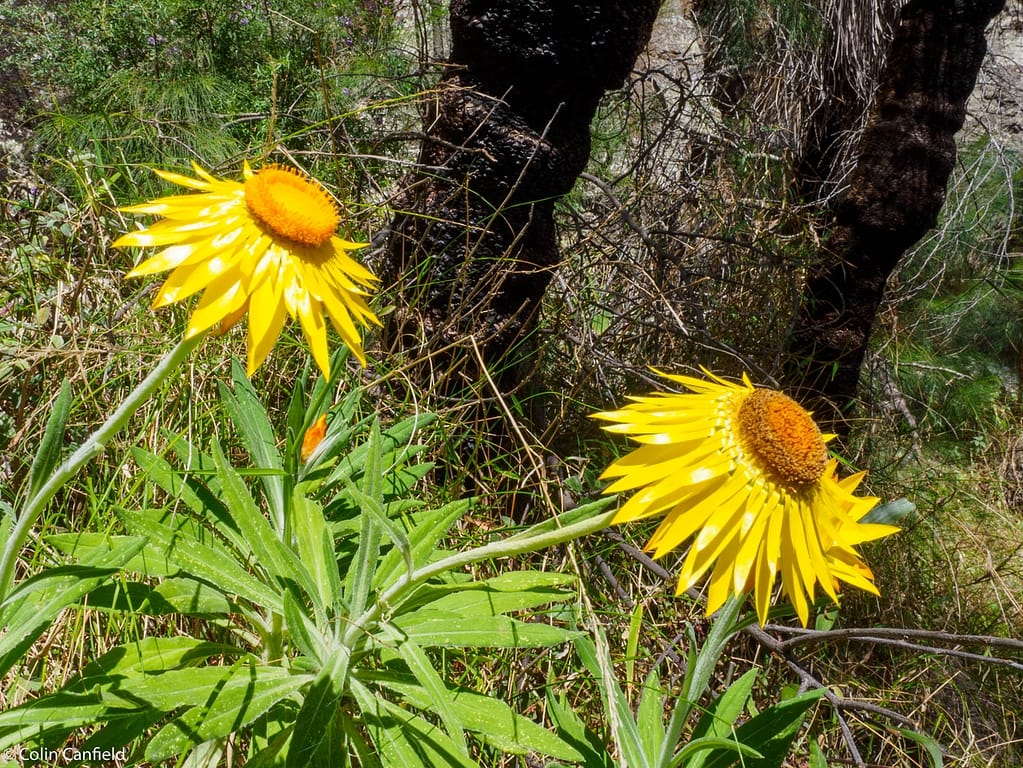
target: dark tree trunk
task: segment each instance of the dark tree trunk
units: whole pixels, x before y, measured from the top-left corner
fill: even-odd
[[[451,56],[428,110],[418,169],[406,179],[387,249],[385,275],[398,285],[399,301],[386,333],[389,345],[430,359],[430,374],[448,379],[441,389],[450,393],[477,380],[483,362],[506,392],[516,386],[540,302],[559,257],[553,214],[555,200],[569,191],[587,161],[590,147],[589,126],[604,91],[622,86],[648,39],[661,0],[450,0]]]
[[[863,358],[887,280],[905,252],[936,224],[956,156],[954,134],[962,127],[969,99],[986,50],[985,27],[1004,5],[1004,0],[911,0],[903,9],[887,55],[875,102],[859,146],[857,164],[850,179],[848,191],[837,206],[835,225],[823,249],[823,258],[809,276],[790,343],[791,365],[786,377],[793,389],[804,393],[819,416],[844,435],[848,430],[849,408],[855,396]]]

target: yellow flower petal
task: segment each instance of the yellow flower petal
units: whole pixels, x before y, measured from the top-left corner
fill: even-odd
[[[633,396],[625,407],[592,415],[603,421],[607,432],[626,435],[640,446],[610,465],[601,478],[615,479],[604,492],[633,491],[613,519],[616,524],[660,514],[665,516],[645,547],[657,558],[691,541],[679,575],[679,593],[709,574],[707,611],[717,610],[731,593],[753,592],[758,619],[764,624],[779,574],[783,590],[805,626],[817,586],[834,601],[839,580],[875,592],[873,576],[852,547],[898,531],[892,526],[859,523],[878,500],[853,494],[863,478],[862,472],[839,481],[836,460],[827,458],[826,443],[833,435],[822,434],[809,413],[781,392],[755,388],[746,375],[739,385],[708,374],[708,380],[660,373],[690,391]]]
[[[299,321],[314,359],[325,375],[329,375],[329,351],[324,314],[325,307],[336,330],[364,366],[366,362],[358,327],[380,322],[365,300],[379,279],[346,253],[366,245],[336,237],[337,206],[322,186],[293,169],[272,164],[254,172],[245,161],[242,182],[218,179],[193,163],[196,178],[161,170],[155,171],[163,180],[198,191],[202,194],[176,194],[122,209],[129,213],[160,215],[164,220],[114,240],[113,247],[164,247],[128,273],[132,277],[171,271],[154,302],[154,308],[181,301],[201,291],[202,296],[190,320],[187,333],[191,337],[221,323],[229,325],[248,309],[250,319],[248,364],[251,376],[271,351],[287,315]]]
[[[228,273],[218,278],[208,285],[191,316],[185,338],[192,338],[220,323],[239,309],[248,301],[248,296],[234,274]]]
[[[264,279],[255,289],[251,296],[249,316],[247,372],[251,376],[264,361],[275,344],[283,328],[287,313],[283,298],[277,286],[276,280]]]

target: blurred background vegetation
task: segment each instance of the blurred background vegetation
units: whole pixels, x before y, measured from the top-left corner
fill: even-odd
[[[345,203],[349,235],[375,241],[366,258],[372,264],[384,239],[397,182],[415,158],[423,110],[446,50],[446,3],[425,0],[10,0],[0,5],[0,394],[0,505],[13,505],[62,379],[70,379],[76,400],[70,437],[86,435],[182,333],[186,309],[148,310],[151,283],[125,282],[132,255],[107,248],[113,237],[135,225],[116,209],[166,191],[149,166],[185,171],[192,162],[233,177],[243,161],[291,161],[315,175]],[[563,261],[547,294],[531,394],[507,405],[521,444],[486,465],[465,465],[445,447],[466,439],[465,425],[439,419],[434,443],[443,472],[426,479],[421,494],[446,499],[471,489],[485,500],[464,537],[481,537],[511,507],[496,495],[513,486],[542,488],[526,515],[600,494],[599,472],[623,445],[594,430],[586,415],[652,385],[646,366],[749,374],[764,384],[778,371],[803,269],[822,240],[856,133],[835,149],[837,175],[808,191],[798,161],[830,77],[825,55],[836,21],[816,3],[796,0],[669,4],[628,88],[608,95],[594,126],[591,166],[558,208]],[[1002,55],[987,65],[939,226],[904,261],[892,283],[861,388],[860,421],[845,452],[852,468],[868,469],[868,491],[887,500],[907,497],[917,510],[898,539],[866,551],[883,597],[846,594],[839,617],[843,626],[892,626],[1023,638],[1023,295],[1019,102],[1019,69]],[[817,676],[846,694],[898,710],[945,745],[947,766],[1015,766],[1023,763],[1020,671],[859,643],[822,646],[814,658]],[[135,432],[88,469],[86,480],[52,505],[45,532],[114,528],[111,503],[125,504],[141,490],[125,444],[165,445],[168,431],[201,440],[221,426],[210,416],[229,356],[244,349],[243,330],[208,340],[179,380],[137,414]],[[640,566],[616,538],[594,540],[582,576],[625,654],[645,665],[672,650],[686,620],[700,623],[699,608],[671,598],[675,584]],[[23,686],[0,695],[9,706],[61,679],[61,657],[94,656],[127,635],[173,628],[109,626],[85,611],[56,624]],[[369,371],[347,373],[369,387],[366,406],[390,420],[417,408],[420,393],[378,354]],[[851,712],[861,750],[877,765],[929,765],[927,751],[863,713]],[[298,330],[291,327],[254,381],[267,402],[285,404],[302,377],[305,358]],[[466,674],[518,695],[558,669],[511,658],[495,668],[466,666]],[[866,90],[886,26],[858,19],[865,81],[848,87]],[[736,650],[736,665],[760,664],[764,691],[786,680],[785,670],[752,646]],[[841,753],[837,724],[823,708],[808,733],[830,753]],[[1022,8],[1011,2],[995,31],[1018,44]],[[639,647],[625,647],[636,605],[647,612]],[[53,564],[62,556],[35,540],[35,562]],[[645,530],[617,532],[639,546]]]

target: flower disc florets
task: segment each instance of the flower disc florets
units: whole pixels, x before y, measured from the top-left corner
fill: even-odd
[[[770,389],[756,389],[744,398],[738,410],[739,435],[741,442],[784,482],[794,486],[811,484],[821,479],[827,464],[827,449],[821,432],[809,413],[787,395]]]
[[[244,182],[245,202],[252,215],[274,233],[292,242],[311,247],[323,245],[332,237],[339,223],[339,215],[336,205],[324,189],[316,182],[301,175],[293,169],[274,165],[266,165]]]

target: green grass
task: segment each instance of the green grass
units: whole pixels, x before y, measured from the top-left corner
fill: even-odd
[[[246,29],[228,24],[227,5],[118,0],[83,29],[90,3],[47,10],[45,30],[21,9],[19,51],[35,53],[31,164],[6,167],[0,203],[0,441],[8,446],[0,466],[0,504],[14,506],[62,380],[69,380],[74,396],[67,446],[81,442],[182,334],[188,308],[149,309],[149,283],[123,280],[133,256],[107,246],[135,223],[116,208],[167,191],[146,166],[185,168],[190,160],[236,175],[241,157],[273,152],[279,140],[326,183],[357,198],[355,230],[374,233],[387,223],[386,200],[403,167],[380,157],[412,154],[393,134],[418,127],[419,62],[397,45],[386,13],[370,13],[368,3],[343,3],[346,13],[329,14],[299,0],[268,16],[257,3]],[[561,209],[565,264],[547,300],[540,333],[546,353],[532,389],[503,416],[516,439],[495,444],[487,430],[452,406],[422,438],[438,468],[415,489],[421,502],[438,504],[473,493],[480,502],[452,533],[451,549],[482,545],[522,521],[545,520],[565,506],[600,496],[599,471],[626,446],[600,432],[586,415],[648,386],[645,365],[703,365],[733,371],[741,364],[771,372],[792,294],[774,277],[812,252],[813,214],[784,204],[785,170],[737,152],[720,156],[702,193],[699,231],[694,212],[657,189],[625,181],[614,190],[647,221],[661,253],[652,253],[604,195],[582,185]],[[1012,254],[1023,238],[1002,176],[1020,191],[1019,160],[978,145],[962,164],[939,235],[922,246],[897,278],[888,322],[875,333],[877,354],[890,369],[916,427],[865,381],[866,420],[851,447],[854,464],[869,468],[868,491],[887,500],[905,496],[918,508],[903,534],[885,546],[865,548],[883,597],[845,593],[839,619],[843,626],[900,626],[1018,638],[1023,636],[1020,506],[1023,502],[1019,388],[1020,290]],[[835,643],[801,652],[818,678],[852,696],[898,711],[950,748],[945,765],[967,768],[1018,764],[1012,713],[1021,710],[1021,674],[979,663],[862,643]],[[229,377],[229,358],[244,355],[244,329],[207,339],[188,363],[49,507],[19,562],[20,577],[67,561],[45,536],[80,531],[123,533],[116,507],[140,508],[162,502],[129,456],[133,445],[163,453],[174,434],[204,446],[217,437],[232,460],[243,463],[247,453],[219,407],[218,384]],[[687,627],[707,631],[699,605],[674,595],[675,555],[660,561],[668,579],[648,568],[622,545],[641,546],[649,530],[638,524],[522,559],[516,566],[575,574],[605,628],[625,695],[635,703],[645,674],[660,661],[662,681],[676,686],[682,673]],[[63,612],[2,686],[0,711],[57,687],[87,661],[136,638],[188,635],[224,639],[224,628],[195,619],[144,619],[85,607]],[[611,737],[596,687],[573,655],[520,650],[499,655],[438,650],[433,660],[462,685],[495,693],[539,722],[550,723],[544,692],[562,693],[604,743]],[[292,392],[309,386],[302,335],[290,324],[264,367],[252,378],[278,436],[284,435]],[[428,400],[370,336],[371,370],[349,370],[350,386],[367,385],[366,412],[393,424]],[[796,679],[789,668],[744,637],[715,671],[713,686],[718,693],[748,668],[759,669],[754,700],[765,707]],[[925,749],[864,710],[845,713],[861,752],[877,765],[928,766]],[[603,112],[593,173],[603,176],[617,153],[627,152],[637,113],[620,93]],[[812,740],[828,755],[845,756],[841,722],[822,706],[797,744],[803,760]],[[802,41],[819,31],[798,13],[783,22]],[[527,761],[486,752],[480,765],[525,765]],[[480,563],[471,572],[480,579],[500,573],[496,564]],[[783,265],[764,257],[779,252],[791,258]],[[796,5],[772,3],[781,16]]]

